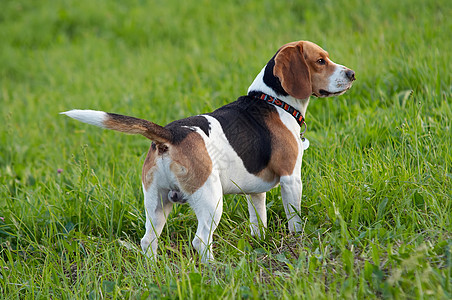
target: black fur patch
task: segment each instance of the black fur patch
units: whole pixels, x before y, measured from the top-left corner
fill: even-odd
[[[277,52],[267,64],[264,73],[263,79],[264,83],[275,91],[278,95],[279,96],[288,96],[288,94],[283,88],[279,79],[279,78],[274,75],[275,58],[277,54]]]
[[[197,127],[201,129],[208,137],[210,133],[210,124],[206,118],[202,116],[193,116],[184,119],[173,121],[164,127],[169,130],[172,134],[172,138],[171,142],[176,145],[180,143],[189,133],[194,130],[185,126],[192,127]]]
[[[271,113],[276,112],[276,108],[262,101],[258,101],[249,96],[242,96],[236,101],[222,107],[209,114],[211,116],[218,120],[221,125],[226,137],[234,150],[242,160],[247,171],[253,174],[257,174],[267,166],[271,157],[271,137],[270,132],[265,123],[265,118]]]

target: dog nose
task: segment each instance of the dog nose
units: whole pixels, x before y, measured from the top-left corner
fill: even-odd
[[[348,69],[345,73],[347,77],[350,81],[354,81],[356,79],[355,76],[355,72],[352,70]]]

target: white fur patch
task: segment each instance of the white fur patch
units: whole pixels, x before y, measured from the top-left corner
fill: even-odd
[[[251,85],[248,89],[248,93],[255,91],[261,92],[274,97],[277,97],[276,93],[270,87],[265,84],[263,79],[266,67],[265,65],[260,72],[256,77]]]
[[[62,112],[60,113],[82,122],[100,127],[105,128],[103,122],[108,119],[108,114],[102,111],[88,110],[79,110],[75,109],[70,111]]]
[[[328,92],[333,93],[339,93],[344,92],[349,88],[351,87],[351,81],[347,78],[346,73],[346,69],[343,65],[336,64],[336,68],[333,74],[330,76],[329,81]]]

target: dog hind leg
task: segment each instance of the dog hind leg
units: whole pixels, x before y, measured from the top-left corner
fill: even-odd
[[[201,257],[201,261],[204,263],[215,260],[212,251],[213,234],[219,223],[223,210],[222,187],[218,176],[211,175],[204,185],[188,198],[188,202],[194,211],[198,219],[198,223],[196,235],[192,242],[193,247],[196,249]]]
[[[159,190],[151,186],[147,191],[144,187],[144,202],[146,214],[146,232],[141,241],[141,246],[144,253],[149,257],[155,259],[157,255],[157,250],[158,238],[161,233],[172,208],[173,203],[168,200],[168,190]]]

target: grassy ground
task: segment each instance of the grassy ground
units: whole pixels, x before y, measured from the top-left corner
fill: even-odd
[[[452,203],[452,104],[451,61],[452,3],[446,0],[428,1],[358,0],[336,1],[100,1],[23,1],[1,0],[0,19],[0,298],[92,298],[194,298],[198,299],[271,298],[291,299],[356,298],[452,298]],[[289,235],[278,188],[268,193],[269,232],[263,241],[252,238],[248,230],[246,202],[243,196],[226,196],[223,218],[213,239],[217,263],[202,266],[190,243],[196,230],[196,218],[188,206],[175,206],[160,241],[161,259],[153,266],[140,253],[138,243],[144,232],[144,215],[139,171],[149,144],[145,138],[104,131],[61,117],[57,113],[73,108],[90,108],[137,116],[165,124],[178,118],[209,111],[244,94],[251,81],[281,44],[300,39],[312,40],[328,50],[335,61],[355,69],[358,78],[354,86],[346,95],[330,100],[312,100],[307,116],[311,146],[304,156],[302,174],[304,190],[301,214],[305,221],[302,234]]]

